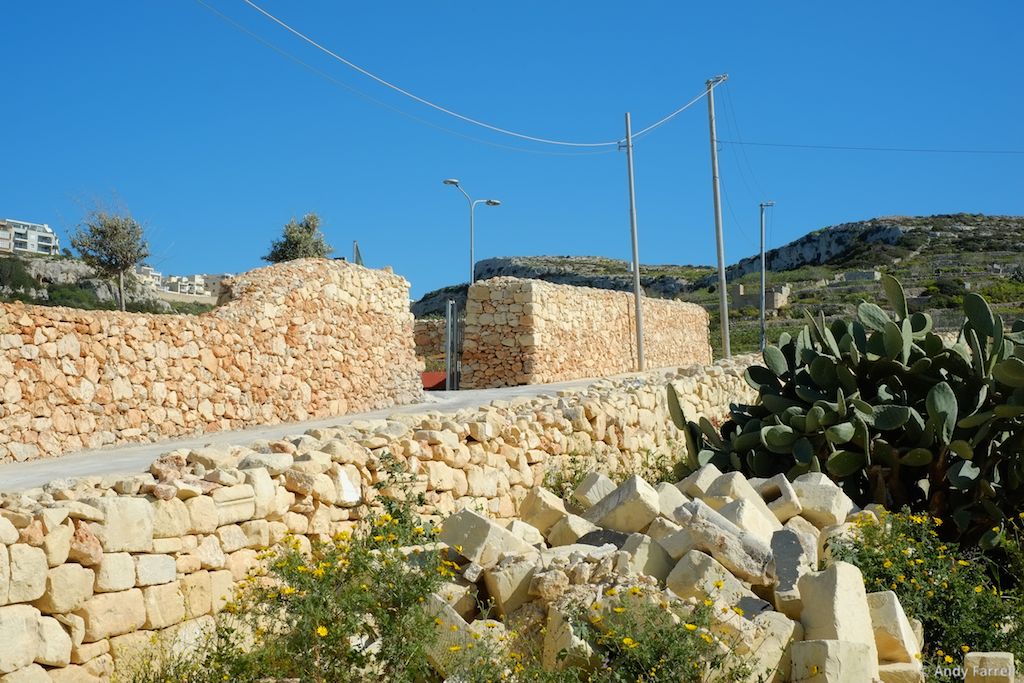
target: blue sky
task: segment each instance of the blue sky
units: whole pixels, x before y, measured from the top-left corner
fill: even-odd
[[[413,296],[468,277],[468,223],[465,199],[440,180],[457,176],[474,197],[497,197],[503,206],[477,209],[476,258],[517,254],[630,256],[625,157],[621,152],[563,155],[567,150],[518,141],[467,125],[395,94],[327,57],[237,0],[203,0],[245,28],[362,94],[333,83],[243,33],[194,1],[115,0],[0,3],[4,40],[0,216],[50,223],[63,237],[97,201],[123,205],[147,225],[154,265],[166,273],[236,272],[255,267],[287,219],[316,211],[339,255],[346,255],[357,238],[368,266],[390,266],[411,281]],[[1024,7],[1016,2],[783,3],[441,2],[348,3],[319,1],[256,0],[263,7],[345,57],[410,90],[469,116],[529,134],[574,141],[607,141],[621,137],[626,110],[639,130],[699,93],[708,76],[730,74],[716,101],[720,138],[777,143],[1024,150],[1024,62],[1018,42]],[[720,154],[728,262],[756,252],[758,201],[776,199],[770,247],[822,226],[882,215],[957,212],[1024,214],[1024,156],[848,152],[723,145]],[[635,162],[641,260],[645,263],[713,263],[715,258],[706,105],[702,102],[636,143]]]

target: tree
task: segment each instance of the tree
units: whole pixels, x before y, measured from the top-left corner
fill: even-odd
[[[273,263],[278,263],[301,258],[323,258],[333,251],[332,247],[326,242],[322,233],[318,229],[321,220],[314,212],[304,216],[301,221],[297,222],[293,219],[284,227],[282,240],[273,240],[269,254],[261,258],[266,261]]]
[[[131,215],[120,215],[100,210],[93,210],[71,236],[71,244],[80,255],[85,263],[92,267],[103,277],[116,278],[120,310],[125,311],[124,275],[149,256],[148,244],[144,241],[143,228]]]

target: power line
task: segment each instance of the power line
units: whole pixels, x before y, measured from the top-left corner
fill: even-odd
[[[531,154],[555,156],[588,156],[613,153],[617,150],[610,149],[569,151],[553,151],[518,147],[497,143],[460,132],[424,119],[378,99],[340,80],[268,41],[202,0],[194,0],[200,5],[237,30],[255,40],[271,50],[308,70],[332,84],[355,94],[375,104],[423,125],[464,139],[505,150]]]
[[[1024,150],[992,150],[970,149],[924,148],[865,146],[847,146],[775,143],[726,140],[719,139],[719,143],[734,145],[826,150],[918,153],[961,154],[1024,155]]]
[[[562,141],[528,135],[477,120],[444,107],[400,87],[363,68],[332,51],[262,8],[250,0],[241,0],[246,4],[289,32],[336,60],[392,90],[422,104],[466,122],[495,132],[538,143],[571,147],[582,147],[586,148],[618,146],[624,141],[621,139],[604,142],[576,142]],[[654,130],[694,104],[707,94],[707,89],[695,98],[660,120],[638,132],[634,137],[642,135]]]
[[[742,142],[743,138],[739,127],[731,94],[731,89],[727,84],[723,89],[723,93],[726,106],[727,121],[734,132],[737,139]],[[745,146],[739,146],[739,150],[742,156],[742,159],[748,170],[754,186],[756,187],[758,201],[764,201],[768,195],[764,191],[760,183],[747,154]],[[755,193],[746,179],[746,175],[741,164],[736,154],[736,146],[730,148],[736,161],[741,173],[741,177],[751,194]]]

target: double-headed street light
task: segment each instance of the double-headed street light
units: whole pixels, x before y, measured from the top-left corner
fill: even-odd
[[[467,192],[461,187],[459,179],[445,179],[442,183],[456,187],[466,198],[469,204],[470,213],[469,216],[469,241],[470,285],[475,282],[474,239],[474,213],[476,205],[482,203],[488,206],[499,206],[501,202],[495,199],[485,199],[473,200]]]

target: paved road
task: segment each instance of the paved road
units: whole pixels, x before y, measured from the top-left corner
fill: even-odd
[[[195,448],[210,444],[244,444],[261,439],[273,440],[302,433],[310,429],[344,424],[358,419],[381,418],[398,413],[417,413],[431,411],[449,413],[486,404],[493,400],[553,395],[560,390],[586,387],[600,380],[595,378],[550,384],[452,392],[428,392],[425,402],[339,417],[325,418],[296,423],[276,424],[143,444],[132,444],[79,452],[60,457],[0,465],[0,492],[10,492],[35,487],[59,478],[141,472],[147,470],[151,462],[164,453],[179,448]]]

